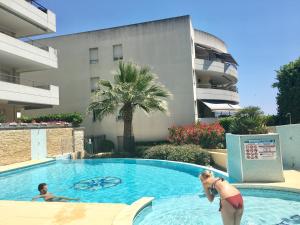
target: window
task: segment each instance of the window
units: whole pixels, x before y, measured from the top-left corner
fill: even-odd
[[[117,44],[119,45],[113,45],[113,59],[114,61],[118,60],[122,60],[123,58],[122,44]]]
[[[90,77],[90,82],[91,92],[93,92],[97,90],[97,86],[98,82],[100,79],[99,77],[92,77],[91,79]]]
[[[98,48],[90,48],[89,51],[89,58],[90,64],[97,64],[98,62]]]

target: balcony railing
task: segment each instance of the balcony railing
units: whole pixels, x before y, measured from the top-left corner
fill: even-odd
[[[35,40],[31,39],[27,37],[19,39],[23,41],[24,41],[24,42],[36,47],[37,47],[43,50],[48,51],[49,51],[49,46],[45,45],[42,44]]]
[[[197,84],[197,88],[202,88],[215,89],[226,90],[238,93],[238,88],[235,86],[228,86],[212,85],[208,86],[208,85],[201,84]]]
[[[211,61],[216,61],[222,63],[224,63],[228,68],[228,66],[232,66],[236,69],[237,69],[237,65],[233,63],[225,61],[217,57],[205,56],[197,54],[196,53],[196,58],[199,59],[201,59]]]
[[[34,0],[26,0],[24,1],[28,2],[33,5],[40,10],[46,13],[47,13],[47,8],[46,8],[36,1]]]
[[[24,79],[23,77],[11,75],[0,73],[0,81],[2,81],[10,83],[22,85],[31,87],[43,89],[48,90],[50,90],[50,85],[41,83],[36,81],[33,81],[28,79]]]

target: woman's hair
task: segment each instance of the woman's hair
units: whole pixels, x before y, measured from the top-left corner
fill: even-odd
[[[206,179],[213,176],[213,173],[211,171],[207,170],[206,170],[202,172],[200,176],[202,177],[200,178]]]

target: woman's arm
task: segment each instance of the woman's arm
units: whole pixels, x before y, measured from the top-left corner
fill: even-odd
[[[213,195],[210,193],[208,185],[206,185],[202,183],[203,187],[204,190],[208,200],[211,202],[214,200],[214,195]]]

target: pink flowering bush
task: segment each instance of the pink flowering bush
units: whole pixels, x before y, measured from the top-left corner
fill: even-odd
[[[197,124],[185,126],[174,126],[170,128],[169,129],[169,138],[168,138],[171,143],[179,145],[186,144],[194,144],[199,145],[203,148],[207,148],[209,149],[216,148],[220,148],[224,147],[224,133],[225,133],[224,129],[219,123],[209,124],[201,123],[197,123]]]

